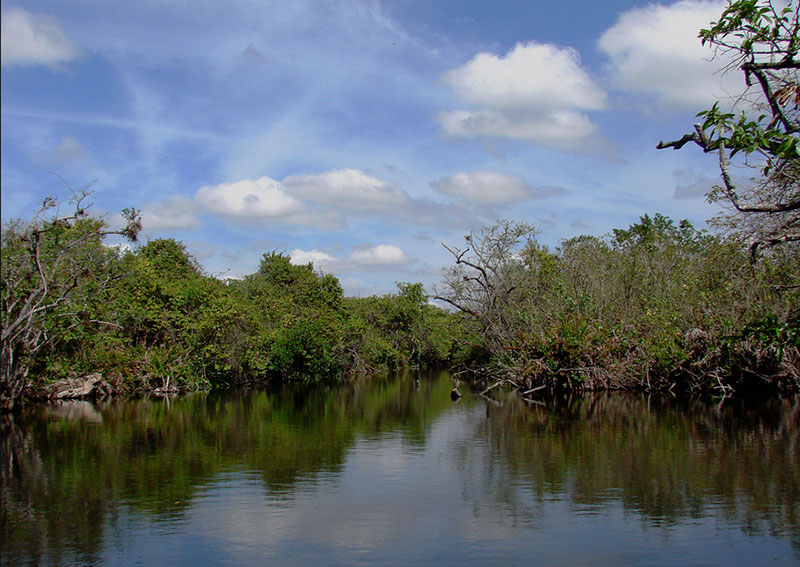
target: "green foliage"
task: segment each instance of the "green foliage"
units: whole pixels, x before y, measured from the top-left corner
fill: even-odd
[[[504,296],[485,295],[484,264],[475,261],[457,273],[458,281],[448,280],[446,299],[456,306],[466,305],[465,313],[479,326],[478,344],[492,354],[494,371],[526,388],[542,384],[587,389],[633,387],[647,388],[728,389],[757,384],[797,388],[798,348],[795,331],[800,293],[788,285],[800,272],[796,254],[775,252],[756,266],[750,264],[746,247],[735,237],[712,236],[684,221],[677,223],[659,214],[652,217],[646,215],[626,229],[616,229],[606,240],[586,235],[568,240],[553,252],[534,241],[528,241],[522,254],[501,253],[492,272],[506,276],[492,280],[493,290],[503,290]],[[754,382],[745,376],[761,376]]]
[[[77,217],[27,225],[16,223],[4,228],[3,251],[4,357],[35,377],[34,388],[52,380],[99,372],[118,389],[194,388],[273,379],[310,382],[339,378],[350,372],[445,363],[453,352],[452,315],[429,305],[421,284],[399,284],[397,295],[346,300],[336,276],[316,273],[311,264],[294,265],[285,253],[264,253],[257,271],[241,280],[224,282],[205,275],[181,242],[158,238],[125,253],[103,246],[104,223],[93,219]],[[41,294],[43,280],[55,298],[36,313],[35,337],[47,337],[32,348],[6,340],[26,296]],[[138,226],[137,210],[125,210],[132,231]],[[19,397],[20,391],[8,395],[9,399]]]
[[[697,114],[703,118],[702,128],[715,148],[723,146],[730,151],[730,157],[740,152],[748,154],[757,152],[769,157],[769,161],[799,159],[796,119],[781,107],[794,98],[795,106],[800,96],[797,86],[796,70],[798,66],[796,59],[799,47],[797,6],[792,1],[784,6],[775,6],[773,2],[761,0],[732,0],[718,19],[707,29],[702,29],[699,34],[702,42],[733,55],[736,63],[744,73],[748,86],[758,82],[764,102],[757,117],[752,116],[751,108],[737,112],[722,112],[717,102],[709,109]]]
[[[47,365],[56,370],[62,369],[59,359],[64,352],[74,355],[79,349],[80,336],[88,336],[99,327],[114,324],[96,316],[95,303],[102,298],[116,275],[116,252],[103,245],[103,238],[110,234],[120,234],[134,239],[139,227],[136,211],[129,211],[126,217],[128,224],[122,231],[110,231],[102,220],[89,217],[83,203],[88,194],[79,191],[70,202],[75,210],[68,216],[58,215],[59,205],[55,198],[47,197],[31,222],[13,221],[2,228],[2,286],[0,314],[2,318],[2,357],[0,361],[0,409],[7,411],[33,382],[29,377],[32,371]]]
[[[746,87],[743,92],[731,94],[732,108],[722,108],[731,103],[717,104],[697,114],[703,121],[694,125],[694,132],[672,142],[658,144],[659,148],[681,149],[688,142],[694,142],[705,151],[717,153],[722,183],[710,189],[706,195],[710,201],[723,203],[729,209],[713,220],[719,225],[733,229],[750,239],[751,260],[756,261],[760,251],[800,241],[800,185],[797,174],[800,169],[800,62],[797,58],[799,48],[800,12],[795,1],[777,2],[770,0],[732,0],[717,21],[699,33],[702,43],[713,48],[715,53],[726,56],[728,73],[738,68],[744,75]],[[736,166],[752,168],[754,174],[747,184],[740,184],[730,172],[735,159]]]
[[[317,381],[336,376],[340,369],[339,363],[334,356],[334,350],[336,338],[331,329],[325,327],[321,321],[300,319],[291,326],[278,330],[274,336],[269,354],[269,370],[273,373],[292,380]]]
[[[441,365],[453,358],[461,330],[458,317],[428,303],[421,283],[398,283],[398,293],[378,297],[347,299],[347,310],[350,315],[346,325],[346,351],[349,355],[349,364],[358,371],[365,371],[386,368],[394,369],[399,368]]]

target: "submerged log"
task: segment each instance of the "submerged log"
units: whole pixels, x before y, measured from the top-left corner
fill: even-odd
[[[49,398],[54,399],[78,399],[93,396],[108,394],[110,387],[103,379],[102,373],[93,373],[84,377],[71,379],[69,378],[63,379],[47,386],[46,391]]]

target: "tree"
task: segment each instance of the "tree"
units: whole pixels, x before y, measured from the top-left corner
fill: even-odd
[[[2,358],[0,362],[0,410],[10,410],[28,386],[28,374],[38,353],[75,328],[115,323],[91,319],[89,305],[111,282],[113,275],[111,267],[117,256],[116,250],[102,244],[106,235],[117,234],[134,241],[141,227],[138,210],[127,209],[122,213],[128,223],[122,230],[110,230],[104,221],[88,215],[87,191],[75,193],[70,202],[74,210],[68,215],[59,215],[59,202],[53,197],[46,198],[30,224],[15,220],[2,229],[2,282],[0,306],[2,321]]]
[[[281,252],[264,253],[257,272],[232,285],[248,308],[257,325],[249,338],[252,370],[263,376],[278,377],[287,380],[317,380],[332,377],[340,372],[341,327],[344,316],[342,288],[336,276],[316,274],[311,263],[300,265],[292,264],[289,256]]]
[[[792,0],[782,8],[783,3],[763,0],[731,0],[719,20],[699,32],[702,43],[713,46],[717,55],[733,57],[727,71],[738,69],[744,74],[746,89],[736,100],[733,111],[723,110],[719,102],[697,115],[704,120],[694,125],[694,131],[677,140],[659,143],[657,147],[679,149],[691,141],[708,153],[717,152],[722,183],[714,187],[708,194],[709,201],[723,201],[734,209],[734,214],[716,219],[744,232],[749,236],[751,256],[754,261],[760,251],[783,243],[800,241],[800,148],[797,143],[800,130],[800,89],[798,51],[800,47],[800,17],[797,4]],[[752,187],[743,187],[731,172],[731,165],[738,154],[743,164],[756,170]]]
[[[530,257],[540,250],[535,239],[535,228],[527,224],[503,220],[492,226],[484,227],[465,236],[467,246],[463,248],[443,246],[454,256],[455,264],[445,275],[442,290],[435,290],[431,298],[443,301],[456,308],[477,326],[477,346],[483,348],[497,361],[505,361],[516,340],[515,334],[521,327],[518,320],[521,314],[520,295],[533,288],[532,279],[536,275],[528,269]]]

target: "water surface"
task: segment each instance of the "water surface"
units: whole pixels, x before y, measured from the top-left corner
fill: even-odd
[[[800,565],[800,412],[797,399],[775,400],[757,405],[734,399],[712,404],[635,395],[604,395],[550,399],[529,405],[511,394],[493,403],[468,392],[457,404],[450,401],[451,380],[447,374],[371,377],[346,386],[200,394],[169,400],[118,401],[100,406],[85,402],[35,408],[2,424],[2,565],[610,565]]]

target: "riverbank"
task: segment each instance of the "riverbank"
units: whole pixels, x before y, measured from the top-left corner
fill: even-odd
[[[221,280],[204,274],[181,242],[161,238],[125,252],[103,245],[107,227],[81,210],[72,216],[7,226],[3,235],[3,311],[0,410],[7,411],[21,398],[43,395],[52,382],[100,373],[113,392],[215,389],[255,381],[315,383],[383,370],[458,364],[524,391],[540,387],[581,391],[630,389],[727,395],[740,390],[790,391],[800,388],[800,296],[797,243],[769,250],[754,264],[742,237],[714,235],[657,214],[605,237],[583,236],[563,241],[555,251],[537,242],[533,226],[505,221],[467,234],[465,249],[449,248],[455,258],[439,289],[428,294],[421,283],[397,283],[397,293],[362,298],[345,296],[337,277],[316,271],[311,263],[296,266],[285,253],[263,253],[257,271],[238,280]],[[136,227],[135,210],[129,222]]]

